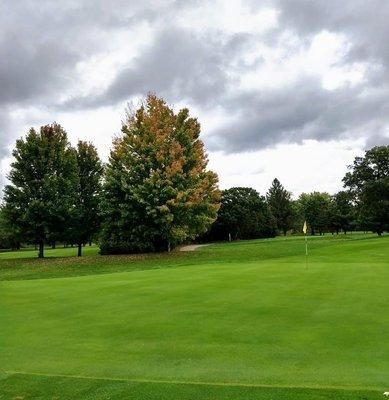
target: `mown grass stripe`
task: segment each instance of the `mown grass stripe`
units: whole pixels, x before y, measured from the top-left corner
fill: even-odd
[[[61,378],[95,380],[141,383],[163,384],[186,385],[218,386],[225,387],[269,388],[290,389],[305,389],[328,390],[343,390],[347,391],[364,390],[371,390],[373,391],[382,390],[381,388],[365,386],[317,386],[309,385],[301,386],[260,384],[239,382],[218,382],[196,381],[163,380],[153,379],[131,378],[100,377],[94,376],[59,374],[52,374],[36,372],[16,371],[7,371],[3,371],[8,375],[20,375],[35,376]]]

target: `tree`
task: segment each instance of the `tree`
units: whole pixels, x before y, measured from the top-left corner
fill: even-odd
[[[359,197],[360,201],[359,212],[359,219],[363,228],[375,232],[380,236],[384,231],[389,232],[389,178],[384,178],[376,181],[367,183],[363,189]]]
[[[329,218],[330,222],[330,228],[338,234],[341,229],[345,233],[355,228],[355,208],[353,202],[353,195],[348,191],[340,191],[333,196],[332,197],[330,207],[330,214]]]
[[[85,243],[90,242],[99,229],[99,216],[98,211],[99,201],[99,197],[101,189],[101,183],[103,168],[96,149],[92,144],[83,141],[79,141],[76,149],[77,171],[77,187],[72,215],[71,237],[73,242],[77,243],[78,247],[78,256],[82,255],[82,247]]]
[[[10,184],[5,187],[4,192],[5,205],[8,219],[22,235],[24,240],[39,244],[39,257],[44,258],[44,245],[48,237],[59,237],[66,231],[73,199],[76,179],[76,160],[75,155],[68,142],[66,133],[58,123],[40,127],[39,133],[31,128],[25,139],[18,139],[13,154],[14,160],[11,166],[11,171],[9,175]]]
[[[276,224],[274,218],[271,214],[267,205],[264,197],[259,195],[257,191],[251,188],[243,187],[235,187],[223,191],[221,198],[221,206],[218,214],[218,218],[212,226],[210,231],[205,238],[209,240],[227,240],[230,238],[234,240],[241,239],[248,239],[264,237],[274,237],[276,232]]]
[[[343,179],[344,185],[349,188],[356,200],[360,223],[366,229],[370,229],[380,235],[385,231],[389,231],[389,145],[384,146],[376,146],[366,152],[364,157],[356,157],[353,164],[349,166],[350,172],[347,173]]]
[[[286,190],[277,178],[275,178],[266,196],[268,205],[270,210],[276,221],[277,229],[285,235],[292,225],[292,219],[293,213],[292,206],[291,193]]]
[[[12,223],[12,217],[9,213],[9,207],[2,205],[0,208],[0,248],[5,249],[12,249],[16,250],[20,249],[21,243],[21,237],[22,237],[20,229],[16,225]]]
[[[292,228],[294,233],[301,233],[305,219],[304,211],[301,204],[299,200],[293,200],[291,205],[292,209]]]
[[[205,232],[216,218],[220,196],[217,186],[217,177],[215,173],[206,170],[207,158],[200,138],[200,125],[196,119],[189,117],[189,109],[183,109],[176,113],[162,100],[154,95],[149,95],[146,100],[136,112],[129,113],[122,127],[122,137],[115,139],[106,170],[106,179],[103,187],[101,207],[102,226],[101,253],[118,253],[169,250],[179,243]]]
[[[307,222],[313,236],[318,230],[319,234],[323,234],[328,228],[330,224],[329,218],[330,216],[329,212],[330,210],[331,196],[327,193],[313,192],[308,194],[302,193],[299,198],[299,203],[302,215]]]

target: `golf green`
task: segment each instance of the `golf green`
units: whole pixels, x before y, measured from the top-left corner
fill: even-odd
[[[0,254],[0,399],[7,399],[217,399],[382,399],[382,392],[389,389],[389,236],[377,237],[371,235],[353,234],[310,238],[308,262],[304,260],[304,238],[284,238],[210,245],[189,253],[126,257],[100,257],[94,248],[89,249],[84,259],[62,258],[76,249],[57,249],[59,257],[41,261],[26,258],[31,251]]]

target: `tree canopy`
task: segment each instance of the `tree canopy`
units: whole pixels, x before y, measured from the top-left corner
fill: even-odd
[[[389,146],[376,146],[366,152],[364,157],[356,157],[354,161],[353,165],[349,166],[350,171],[344,177],[343,182],[349,189],[354,196],[357,203],[358,214],[360,223],[362,227],[376,232],[380,235],[385,231],[389,231]]]
[[[44,257],[44,244],[49,237],[54,238],[59,237],[67,231],[70,218],[70,212],[75,193],[76,171],[76,157],[68,141],[66,132],[58,123],[41,126],[39,133],[31,129],[25,139],[18,139],[13,154],[14,160],[11,166],[11,171],[9,175],[10,184],[5,187],[4,194],[6,217],[15,226],[26,241],[39,244],[39,257]]]
[[[72,214],[71,235],[70,241],[78,244],[78,255],[81,257],[82,245],[91,241],[98,231],[100,222],[98,209],[99,207],[99,196],[101,189],[101,185],[103,172],[103,168],[96,149],[92,144],[83,141],[79,141],[75,150],[77,163],[77,189],[75,195],[75,200]]]
[[[312,235],[313,235],[317,232],[322,234],[329,228],[329,224],[331,197],[328,193],[316,192],[308,193],[302,193],[299,198],[300,211],[303,217],[307,222]]]
[[[222,191],[221,204],[217,219],[206,237],[212,240],[228,240],[230,237],[232,240],[243,239],[248,239],[264,237],[273,237],[276,233],[276,223],[269,209],[264,197],[259,195],[257,191],[251,188],[245,187],[233,187]]]
[[[219,193],[216,174],[207,170],[207,159],[200,136],[200,125],[196,119],[190,117],[188,109],[183,109],[176,113],[161,99],[153,95],[149,95],[143,105],[133,113],[129,113],[122,127],[122,136],[115,141],[106,170],[106,180],[103,188],[101,208],[102,224],[101,249],[103,253],[137,252],[170,249],[175,245],[205,232],[216,217],[219,206]]]

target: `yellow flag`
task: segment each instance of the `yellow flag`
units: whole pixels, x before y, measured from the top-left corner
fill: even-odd
[[[307,224],[305,220],[304,222],[303,229],[303,233],[306,234],[307,232]]]

